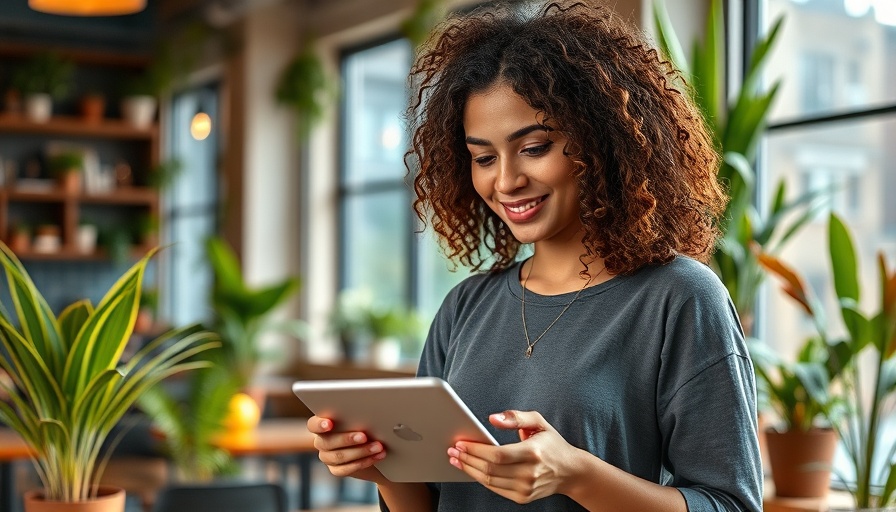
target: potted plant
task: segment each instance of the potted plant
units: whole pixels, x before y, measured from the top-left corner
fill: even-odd
[[[124,491],[98,487],[104,463],[101,449],[111,430],[141,394],[166,377],[185,370],[205,366],[203,362],[188,362],[193,355],[218,345],[207,332],[171,331],[148,344],[126,362],[120,360],[132,332],[146,266],[154,250],[132,267],[113,285],[95,307],[87,299],[74,302],[56,317],[18,259],[4,244],[0,244],[0,261],[5,271],[12,304],[0,309],[0,367],[10,375],[13,385],[0,384],[10,397],[10,403],[0,402],[0,420],[17,432],[34,451],[34,462],[43,487],[41,491],[26,494],[26,512],[37,510],[67,510],[66,503],[86,511],[87,502],[115,502],[113,510],[124,511]],[[8,311],[14,311],[17,318],[10,318]]]
[[[25,113],[30,120],[37,122],[46,122],[52,116],[52,103],[54,99],[60,99],[68,93],[74,71],[74,65],[69,61],[52,52],[41,52],[28,59],[23,66],[18,69],[14,77],[14,84],[24,97]]]
[[[239,391],[239,382],[225,366],[217,363],[215,356],[219,350],[211,350],[195,357],[210,361],[210,366],[192,371],[185,381],[156,386],[148,390],[138,400],[138,406],[152,418],[153,426],[160,434],[164,453],[169,457],[175,470],[175,477],[178,482],[208,482],[220,476],[230,474],[235,470],[230,454],[216,445],[214,440],[226,430],[225,424],[232,399]]]
[[[278,103],[288,106],[296,113],[298,122],[298,133],[301,138],[307,136],[311,129],[323,116],[329,104],[336,95],[337,88],[333,81],[328,75],[321,59],[317,54],[312,40],[307,40],[300,51],[287,65],[282,72],[275,93],[275,97]]]
[[[751,337],[749,347],[762,397],[768,402],[763,406],[776,412],[779,424],[769,426],[764,432],[768,446],[770,468],[776,497],[816,498],[828,495],[832,463],[837,443],[837,436],[829,421],[835,414],[842,402],[832,391],[840,369],[837,361],[830,357],[830,351],[821,337],[810,337],[805,341],[794,361],[784,360],[775,349],[757,339]]]
[[[370,361],[375,366],[389,369],[398,367],[401,360],[402,347],[417,334],[419,323],[416,313],[411,309],[396,307],[376,308],[367,311],[367,325],[372,338]]]
[[[338,296],[336,306],[330,314],[329,327],[331,332],[339,337],[346,359],[352,361],[359,359],[359,352],[363,345],[368,350],[366,356],[369,361],[376,366],[387,368],[393,368],[399,365],[402,350],[408,343],[418,341],[420,322],[415,310],[408,308],[375,306],[374,295],[368,288],[343,290]]]
[[[101,122],[105,116],[106,100],[105,95],[97,91],[88,91],[81,95],[79,102],[79,108],[82,118],[87,122],[91,124],[97,124]]]
[[[48,162],[48,167],[50,172],[57,180],[63,190],[70,194],[76,194],[80,192],[82,183],[81,176],[84,164],[84,158],[82,152],[78,151],[63,151],[49,157]]]
[[[174,71],[172,58],[167,50],[157,55],[143,72],[126,83],[125,93],[122,98],[120,107],[123,119],[132,126],[142,129],[149,128],[154,122],[160,96],[169,88],[174,79]]]
[[[829,334],[823,309],[806,298],[811,296],[796,271],[781,264],[767,267],[785,281],[785,291],[813,320],[817,331],[839,376],[838,396],[845,406],[843,412],[828,416],[841,441],[849,460],[852,475],[838,475],[846,485],[859,509],[871,507],[888,507],[896,505],[896,443],[891,436],[884,436],[882,429],[889,412],[887,405],[896,397],[896,281],[896,269],[889,266],[883,253],[878,253],[878,309],[866,313],[862,311],[860,276],[857,256],[849,229],[836,214],[830,214],[828,228],[828,245],[832,280],[846,334],[833,340]]]
[[[252,385],[264,353],[259,338],[263,333],[276,331],[302,338],[306,333],[306,324],[298,320],[275,322],[271,317],[274,311],[298,290],[301,281],[295,277],[289,277],[269,285],[251,286],[246,283],[235,252],[224,240],[214,237],[206,242],[206,252],[215,278],[211,298],[214,315],[210,330],[219,333],[223,344],[221,358],[222,364],[236,377],[240,387],[256,400],[260,409],[264,406],[264,392]]]

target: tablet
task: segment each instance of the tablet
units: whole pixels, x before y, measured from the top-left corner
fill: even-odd
[[[458,440],[468,440],[497,445],[496,441],[444,380],[432,377],[407,378],[298,381],[293,384],[293,392],[316,416],[333,419],[336,431],[361,431],[385,445],[387,456],[375,465],[385,477],[394,482],[450,482],[473,481],[465,473],[450,464],[447,450]]]

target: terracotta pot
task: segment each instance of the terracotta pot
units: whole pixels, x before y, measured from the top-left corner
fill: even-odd
[[[122,488],[107,486],[99,486],[96,499],[78,502],[46,501],[43,497],[43,491],[37,490],[26,492],[23,498],[24,512],[125,512],[126,494]]]
[[[94,124],[99,123],[104,118],[106,105],[104,96],[93,94],[89,94],[82,97],[80,101],[80,109],[82,117],[86,122]]]
[[[68,194],[76,195],[80,193],[82,189],[82,180],[81,173],[76,170],[71,170],[62,173],[59,177],[60,187]]]
[[[796,431],[778,432],[770,429],[766,431],[766,441],[776,496],[783,497],[817,498],[827,496],[829,489],[831,468],[838,437],[832,429],[813,429],[807,432]]]

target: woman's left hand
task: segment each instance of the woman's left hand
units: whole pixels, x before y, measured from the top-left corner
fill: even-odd
[[[493,491],[502,496],[521,504],[555,494],[562,493],[574,475],[574,463],[578,449],[569,444],[537,411],[505,411],[490,416],[489,420],[495,427],[505,429],[517,429],[521,442],[500,446],[464,441],[460,441],[448,450],[450,463]]]

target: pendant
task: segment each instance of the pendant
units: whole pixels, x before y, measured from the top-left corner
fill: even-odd
[[[533,347],[531,344],[527,349],[525,355],[527,359],[531,357],[533,351]]]

